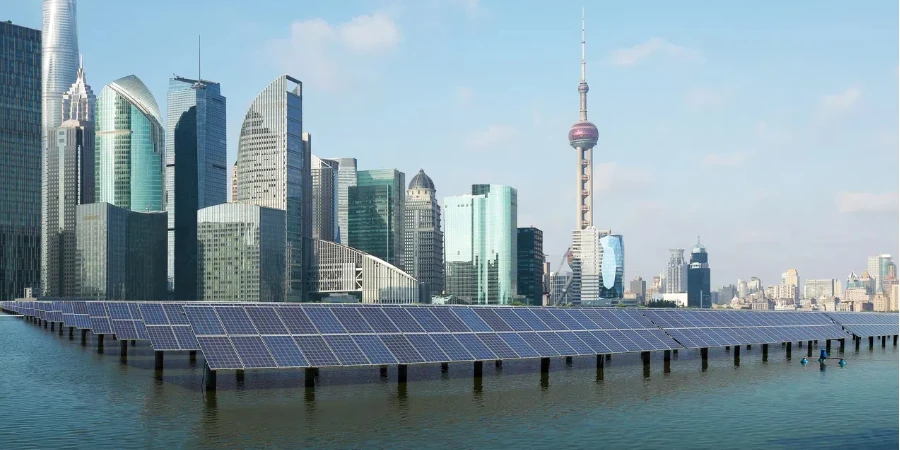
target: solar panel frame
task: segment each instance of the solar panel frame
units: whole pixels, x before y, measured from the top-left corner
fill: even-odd
[[[295,335],[293,338],[298,347],[311,367],[340,366],[339,361],[325,341],[322,335]]]
[[[390,334],[379,336],[381,340],[396,359],[399,364],[412,364],[425,362],[425,360],[415,349],[408,339],[403,334]]]
[[[415,350],[419,353],[426,362],[450,362],[452,360],[432,338],[429,334],[407,334],[406,337]]]
[[[343,327],[348,333],[372,333],[374,332],[371,326],[366,322],[361,314],[357,310],[357,308],[345,307],[339,308],[331,308],[332,312]]]
[[[288,330],[293,335],[315,335],[319,333],[312,321],[301,307],[297,306],[281,307],[276,309],[276,313]]]
[[[397,359],[389,350],[381,339],[376,335],[352,335],[353,339],[372,364],[380,365],[393,364],[397,364]]]
[[[464,332],[470,332],[474,331],[465,324],[449,307],[432,307],[431,310],[437,319],[446,327],[448,331],[455,333]]]
[[[243,363],[240,359],[229,338],[225,336],[197,336],[198,342],[208,365],[212,370],[231,369],[243,370],[245,367]]]
[[[537,351],[522,338],[519,333],[498,333],[498,336],[521,358],[535,358],[543,356]]]
[[[386,307],[381,310],[389,317],[392,322],[401,332],[408,333],[420,333],[425,331],[419,323],[404,308],[394,307]]]
[[[288,335],[290,333],[279,317],[274,307],[266,306],[246,306],[244,310],[260,335]]]
[[[466,307],[457,307],[452,309],[453,313],[473,332],[489,332],[493,331],[491,327],[477,314],[470,308]]]
[[[432,308],[424,307],[416,307],[407,309],[410,314],[425,331],[429,333],[438,332],[447,332],[449,331],[431,311]]]
[[[333,353],[338,359],[341,365],[348,366],[369,365],[370,361],[365,355],[353,339],[348,335],[324,335],[323,337]]]
[[[446,333],[431,334],[430,337],[452,361],[473,361],[476,359],[461,342],[457,338],[454,334]]]
[[[454,336],[458,341],[469,353],[475,361],[482,360],[492,360],[499,359],[497,355],[480,339],[476,335],[475,333],[468,334],[461,333]]]
[[[263,335],[261,337],[269,350],[275,362],[279,368],[294,368],[309,367],[309,364],[293,337],[280,335]]]

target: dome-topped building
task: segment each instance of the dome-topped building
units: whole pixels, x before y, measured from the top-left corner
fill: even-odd
[[[434,184],[432,180],[429,176],[425,174],[423,169],[420,169],[418,173],[412,178],[409,184],[408,189],[424,189],[435,190]]]

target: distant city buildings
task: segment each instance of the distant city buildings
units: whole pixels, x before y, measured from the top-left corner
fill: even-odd
[[[444,288],[444,235],[441,228],[441,210],[433,180],[420,169],[410,182],[406,191],[404,210],[404,247],[405,271],[421,283],[422,293],[430,303],[430,297],[442,295]]]
[[[392,303],[407,304],[420,302],[424,295],[420,290],[420,282],[399,268],[364,252],[333,242],[315,239],[312,242],[312,258],[308,276],[310,283],[308,290],[313,293],[310,299],[328,301],[332,298],[349,295],[363,303]]]
[[[872,278],[872,292],[876,294],[884,292],[882,282],[890,273],[896,275],[896,266],[893,261],[891,255],[887,254],[868,257],[867,272]]]
[[[684,249],[680,248],[676,249],[670,249],[670,257],[667,265],[665,293],[683,293],[687,292],[687,279],[689,267],[684,258]]]
[[[76,81],[80,63],[77,30],[77,17],[75,0],[43,0],[42,5],[42,33],[32,33],[22,30],[4,37],[4,48],[7,42],[10,50],[24,51],[16,65],[2,65],[6,68],[23,67],[27,70],[10,70],[11,73],[27,74],[32,73],[26,68],[38,66],[42,78],[39,84],[24,83],[22,78],[12,80],[19,88],[30,85],[41,90],[37,112],[42,115],[41,142],[41,152],[48,151],[48,135],[64,121],[62,96]],[[29,44],[34,42],[35,36],[41,51]],[[6,23],[8,30],[13,30],[13,25]],[[36,61],[30,56],[39,56],[40,60]]]
[[[357,184],[348,188],[348,246],[362,251],[385,261],[403,270],[405,262],[404,255],[405,185],[405,174],[395,169],[357,171]]]
[[[327,160],[338,166],[337,198],[338,206],[338,234],[336,237],[336,242],[348,245],[348,225],[349,197],[348,195],[350,187],[357,185],[357,160],[354,158],[328,158]]]
[[[167,289],[166,274],[166,227],[167,221],[165,212],[145,212],[133,211],[106,203],[93,203],[76,206],[76,250],[78,270],[76,280],[77,295],[83,299],[100,300],[156,300],[166,298]]]
[[[721,304],[729,304],[737,295],[737,288],[733,285],[728,285],[722,287],[718,290],[717,301],[716,303]]]
[[[805,280],[803,298],[810,299],[817,299],[823,297],[833,297],[838,296],[835,291],[835,286],[839,284],[839,280],[829,279],[825,279],[813,280]]]
[[[338,163],[332,160],[322,159],[311,154],[312,202],[312,238],[330,241],[336,241],[338,234]],[[304,133],[304,143],[311,148],[311,138],[308,133]]]
[[[688,306],[691,307],[711,308],[712,304],[710,280],[710,270],[708,262],[708,254],[706,248],[700,243],[699,236],[698,241],[692,250],[687,280]]]
[[[525,303],[532,306],[541,306],[543,294],[543,276],[545,260],[543,250],[543,233],[540,229],[533,227],[517,228],[517,294],[524,298]]]
[[[473,185],[472,194],[444,198],[445,248],[445,292],[457,302],[471,304],[509,304],[517,294],[517,191],[511,187],[499,185]]]
[[[633,279],[630,283],[630,292],[634,294],[636,298],[639,303],[645,303],[646,296],[645,298],[647,288],[646,285],[646,281],[639,276]]]
[[[220,84],[210,81],[175,77],[170,79],[167,96],[167,120],[165,140],[166,160],[165,206],[168,214],[168,286],[176,300],[195,300],[198,294],[197,211],[210,206],[226,203],[228,178],[226,164],[226,98],[220,94]]]

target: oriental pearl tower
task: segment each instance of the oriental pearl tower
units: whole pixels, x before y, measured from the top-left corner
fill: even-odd
[[[592,155],[593,147],[597,144],[599,135],[597,127],[587,119],[587,94],[589,89],[585,76],[585,43],[584,10],[582,20],[582,39],[581,80],[578,87],[580,98],[580,114],[579,121],[572,126],[568,134],[570,144],[577,152],[577,230],[581,230],[593,226],[593,188]]]

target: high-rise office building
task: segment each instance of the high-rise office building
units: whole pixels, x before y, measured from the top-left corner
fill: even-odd
[[[804,285],[803,298],[808,299],[818,299],[823,296],[831,298],[835,297],[834,287],[837,280],[829,279],[824,279],[816,280],[810,279],[805,281]]]
[[[337,196],[338,208],[337,216],[338,218],[338,231],[335,241],[348,246],[348,196],[349,188],[357,185],[357,160],[354,158],[327,158],[328,162],[337,163],[338,169]]]
[[[95,191],[94,178],[95,162],[93,111],[95,98],[91,89],[86,83],[83,67],[80,67],[76,81],[64,95],[62,113],[65,119],[60,126],[51,130],[47,140],[48,146],[44,154],[46,164],[43,168],[42,205],[41,280],[43,295],[51,297],[72,297],[77,295],[76,284],[77,273],[76,244],[76,205],[94,203]]]
[[[234,163],[232,168],[231,189],[231,193],[230,202],[237,202],[237,163]]]
[[[167,119],[165,141],[166,154],[165,181],[165,203],[168,219],[168,288],[176,300],[193,300],[197,298],[198,289],[197,224],[197,211],[203,208],[227,202],[226,133],[226,98],[220,94],[220,84],[210,81],[175,77],[170,79],[167,96]]]
[[[733,285],[727,285],[719,289],[717,299],[719,304],[726,304],[730,303],[733,298],[737,295],[737,288]]]
[[[338,198],[337,194],[338,182],[338,163],[332,160],[322,159],[312,155],[311,160],[312,198],[312,238],[335,242],[338,231]],[[310,139],[305,139],[304,143],[311,143]],[[303,134],[308,137],[308,133]]]
[[[132,211],[106,203],[94,203],[76,206],[76,220],[77,290],[80,297],[95,300],[158,300],[166,297],[166,213]]]
[[[10,300],[22,296],[26,288],[39,288],[40,279],[41,245],[41,172],[42,162],[41,59],[41,31],[19,26],[6,21],[0,23],[0,112],[0,156],[4,173],[0,180],[0,267],[0,300]]]
[[[304,186],[309,183],[310,158],[302,139],[302,83],[289,75],[282,75],[274,80],[254,99],[245,116],[240,133],[237,160],[237,201],[285,211],[286,278],[284,300],[289,301],[300,301],[304,299],[305,280],[304,253],[304,238],[312,238],[303,234],[308,231],[304,223],[304,216],[311,218],[310,211],[304,212]]]
[[[555,302],[566,303],[567,300],[562,298],[566,287],[568,285],[572,275],[571,273],[565,273],[551,272],[549,276],[549,286],[548,288],[549,296],[547,296]],[[569,295],[567,291],[565,295]]]
[[[782,285],[786,291],[785,290],[779,292],[787,292],[787,294],[782,293],[776,298],[791,299],[795,301],[799,299],[799,275],[797,269],[790,269],[782,275]]]
[[[432,296],[441,295],[444,289],[444,267],[443,250],[444,238],[441,226],[441,211],[436,194],[436,188],[431,178],[420,169],[410,182],[406,192],[405,204],[404,245],[405,270],[422,284],[421,292],[429,301]]]
[[[357,184],[348,188],[348,246],[370,254],[404,270],[404,232],[405,174],[395,169],[357,171]]]
[[[633,279],[630,283],[630,290],[637,298],[640,303],[644,303],[646,298],[646,281],[639,276]]]
[[[544,289],[543,283],[545,256],[543,252],[543,231],[534,227],[517,228],[517,294],[523,297],[526,303],[532,306],[541,306]]]
[[[275,302],[284,301],[285,263],[286,248],[284,210],[261,207],[253,204],[229,203],[204,208],[197,212],[198,264],[199,269],[197,298],[201,300],[230,301]]]
[[[135,211],[164,211],[164,130],[158,105],[145,84],[135,76],[130,75],[114,81],[103,88],[97,99],[95,115],[96,149],[96,201],[104,202]]]
[[[77,14],[75,0],[42,0],[42,21],[43,39],[40,43],[42,48],[41,55],[41,83],[35,87],[41,88],[42,107],[42,138],[41,151],[47,150],[47,136],[63,122],[62,103],[62,96],[76,81],[79,65],[79,52],[77,34]]]
[[[473,185],[472,194],[444,198],[445,292],[459,302],[474,304],[508,304],[516,297],[517,279],[517,191],[511,187],[499,185]]]
[[[688,265],[685,261],[684,256],[684,249],[670,249],[670,257],[667,265],[666,282],[666,293],[683,293],[687,292],[687,285]]]
[[[875,256],[868,257],[867,271],[872,278],[872,289],[875,294],[884,292],[882,284],[883,279],[892,271],[896,272],[896,267],[890,254],[882,254]]]
[[[688,270],[688,280],[687,284],[688,302],[688,307],[712,308],[712,303],[710,293],[711,288],[710,283],[710,269],[708,263],[708,254],[706,248],[700,243],[699,236],[697,243],[691,252],[690,263]]]
[[[572,259],[569,264],[572,269],[572,283],[567,294],[569,302],[579,304],[587,304],[599,306],[619,305],[624,295],[624,247],[622,235],[613,235],[610,230],[598,230],[594,226],[573,232]]]
[[[753,275],[747,283],[748,294],[751,294],[762,291],[764,287],[761,281],[761,279]]]

